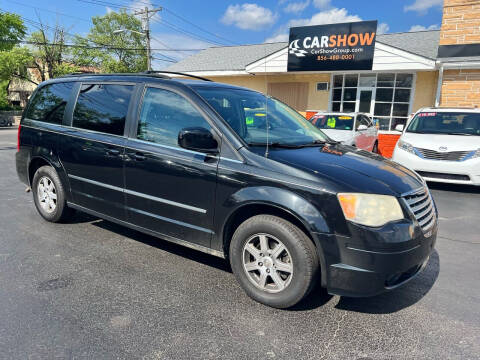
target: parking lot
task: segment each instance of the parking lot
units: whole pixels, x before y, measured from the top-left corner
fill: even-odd
[[[25,186],[18,181],[15,169],[16,129],[0,128],[0,303],[0,359],[88,358],[201,359],[208,358],[239,359],[478,359],[480,352],[480,188],[430,184],[440,215],[440,228],[436,248],[424,272],[407,285],[393,292],[370,298],[356,299],[331,296],[318,289],[304,302],[290,310],[277,310],[255,303],[242,291],[225,261],[196,251],[180,247],[97,218],[78,213],[70,224],[53,224],[42,220],[35,210],[31,193],[25,193]]]

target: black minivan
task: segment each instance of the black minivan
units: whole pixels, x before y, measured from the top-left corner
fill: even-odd
[[[437,230],[437,210],[426,184],[416,173],[378,155],[334,142],[290,107],[273,98],[248,89],[198,79],[189,80],[151,73],[138,74],[72,75],[39,84],[24,113],[18,131],[17,170],[20,180],[31,187],[35,204],[41,216],[51,222],[65,221],[76,209],[163,239],[228,259],[236,278],[249,296],[262,303],[279,308],[291,307],[307,295],[317,281],[330,293],[347,296],[371,296],[399,286],[416,276],[425,266],[434,247]]]

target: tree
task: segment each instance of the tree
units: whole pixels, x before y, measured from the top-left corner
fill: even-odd
[[[32,54],[34,59],[34,66],[39,70],[42,82],[63,73],[65,67],[63,64],[70,50],[65,45],[66,39],[66,32],[64,28],[58,24],[54,27],[50,27],[41,23],[40,30],[32,33],[29,38],[30,42],[35,43],[32,50]],[[52,34],[51,38],[49,38],[48,33]]]
[[[93,26],[86,38],[78,37],[75,38],[75,44],[79,46],[72,50],[73,62],[78,65],[99,67],[105,72],[134,72],[143,71],[147,69],[146,52],[146,41],[143,35],[130,31],[133,30],[142,33],[141,21],[133,15],[126,13],[123,9],[118,12],[111,12],[103,16],[92,17]],[[115,30],[125,29],[126,31],[116,34]]]
[[[26,28],[20,16],[16,14],[10,13],[4,12],[6,13],[0,13],[0,51],[6,51],[10,50],[21,41],[24,37],[26,33]]]
[[[31,81],[28,76],[27,67],[33,63],[33,57],[31,52],[27,48],[21,47],[15,47],[9,51],[0,51],[0,80],[10,80],[14,77],[22,78]]]

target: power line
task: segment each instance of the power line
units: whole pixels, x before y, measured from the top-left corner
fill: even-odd
[[[98,49],[122,50],[135,51],[146,51],[146,48],[137,48],[117,47],[108,45],[100,46],[93,46],[73,44],[63,43],[57,43],[39,42],[23,40],[22,41],[8,40],[3,40],[6,42],[19,43],[32,45],[45,46],[61,46],[75,48]],[[161,48],[152,48],[151,51],[167,51],[172,52],[187,51],[200,51],[205,49],[179,49],[167,48],[169,49]],[[173,60],[173,58],[170,59]]]
[[[157,19],[153,18],[152,20],[165,26],[173,30],[181,33],[195,39],[213,44],[218,46],[222,46],[226,44],[216,41],[212,40],[179,27],[179,26],[174,25],[163,19],[161,21]],[[134,11],[139,9],[129,6],[102,0],[77,0],[77,1],[94,5],[101,6],[111,7],[119,9],[126,9]],[[182,20],[188,22],[188,20],[182,18]],[[170,10],[169,12],[173,15],[173,14]],[[174,16],[180,17],[175,14]],[[196,24],[195,27],[199,28]],[[218,36],[212,33],[214,36]]]
[[[36,7],[37,6],[32,7],[31,5],[15,1],[10,0],[7,2],[11,3],[34,9],[43,11],[53,13],[67,17],[83,21],[91,23],[91,20],[86,20],[88,19],[81,18],[52,10],[44,8]]]
[[[189,37],[194,38],[201,41],[210,43],[211,44],[219,46],[223,46],[226,45],[216,41],[210,40],[204,37],[195,34],[191,32],[178,27],[176,25],[172,24],[165,20],[164,19],[160,20],[153,19],[153,22],[154,21],[175,31],[182,33],[188,36]]]
[[[164,10],[174,16],[190,25],[195,27],[200,30],[204,32],[220,39],[236,45],[240,45],[241,44],[232,41],[216,34],[204,29],[201,27],[184,18],[170,10],[164,7],[163,8]]]
[[[178,61],[165,59],[161,58],[158,58],[154,56],[152,56],[152,59],[159,60],[159,61],[163,61],[168,62],[175,63]]]

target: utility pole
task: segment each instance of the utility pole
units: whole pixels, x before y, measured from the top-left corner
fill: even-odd
[[[147,66],[148,71],[152,70],[151,66],[151,62],[152,56],[151,58],[150,29],[150,24],[149,19],[153,16],[158,12],[162,10],[162,6],[154,9],[150,9],[146,6],[144,10],[136,11],[135,10],[134,15],[141,15],[142,24],[142,28],[146,36],[146,44]]]

